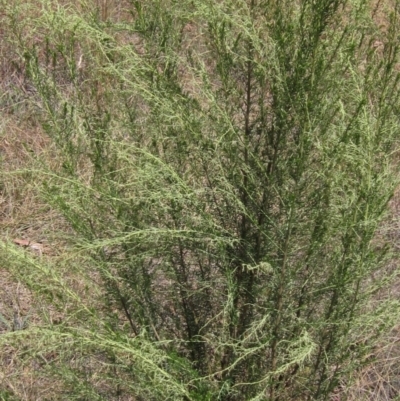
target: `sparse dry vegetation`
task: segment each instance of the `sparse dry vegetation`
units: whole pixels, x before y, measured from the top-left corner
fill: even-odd
[[[399,225],[398,157],[399,133],[399,5],[398,1],[329,0],[273,1],[230,1],[0,0],[0,205],[1,219],[0,266],[0,400],[182,400],[187,401],[396,400],[400,393],[400,316],[398,267]]]

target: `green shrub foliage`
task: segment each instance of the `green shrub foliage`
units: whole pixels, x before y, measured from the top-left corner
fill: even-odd
[[[378,291],[391,283],[386,271],[387,253],[377,232],[396,184],[392,157],[398,134],[398,17],[396,5],[380,31],[374,21],[376,14],[366,1],[326,0],[317,1],[231,0],[131,1],[106,15],[82,5],[53,7],[43,0],[43,13],[18,25],[15,39],[29,79],[35,87],[38,116],[62,158],[59,171],[48,171],[43,193],[50,204],[62,212],[74,229],[77,248],[88,256],[86,268],[98,271],[107,296],[103,298],[108,330],[95,336],[88,349],[103,348],[125,382],[119,385],[139,400],[326,400],[353,371],[368,362],[364,357],[396,317],[397,305]],[[116,352],[136,355],[132,357],[115,357]],[[13,18],[23,11],[15,4]],[[25,35],[35,26],[34,39]],[[371,304],[380,296],[378,307]]]

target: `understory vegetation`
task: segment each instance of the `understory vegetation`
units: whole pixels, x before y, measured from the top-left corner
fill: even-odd
[[[399,323],[400,307],[395,285],[399,283],[393,235],[388,235],[389,207],[398,184],[399,102],[399,3],[356,0],[212,0],[83,1],[0,0],[1,107],[1,158],[0,189],[3,224],[0,245],[0,266],[12,283],[19,283],[29,298],[29,311],[22,313],[11,301],[0,306],[2,365],[0,400],[271,401],[395,399],[400,390],[393,383],[382,392],[352,390],[359,377],[378,361],[377,349]]]

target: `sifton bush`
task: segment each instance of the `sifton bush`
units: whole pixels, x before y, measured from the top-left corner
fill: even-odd
[[[110,399],[130,395],[139,400],[326,400],[351,373],[369,361],[365,358],[378,339],[398,318],[398,304],[390,298],[383,298],[374,306],[379,291],[389,285],[392,277],[384,273],[388,252],[376,235],[397,181],[392,156],[398,137],[399,86],[398,63],[398,3],[392,7],[379,31],[373,19],[381,9],[372,9],[367,1],[326,0],[272,1],[149,0],[128,2],[101,12],[87,4],[56,5],[41,0],[41,14],[20,20],[23,4],[8,2],[6,13],[27,79],[35,86],[38,117],[63,158],[60,171],[41,170],[46,179],[42,191],[50,205],[62,212],[75,231],[77,248],[87,257],[83,270],[97,270],[107,297],[88,314],[101,310],[102,321],[83,319],[51,332],[70,339],[73,352],[98,355],[113,368],[102,375],[102,383],[108,383],[109,394],[94,380],[83,383],[82,365],[75,367],[66,360],[57,368],[61,378],[74,384],[68,399]]]

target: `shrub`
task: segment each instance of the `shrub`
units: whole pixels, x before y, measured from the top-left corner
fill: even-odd
[[[377,308],[373,303],[379,290],[387,286],[392,278],[383,272],[389,254],[377,239],[377,231],[397,182],[392,157],[398,130],[397,5],[389,16],[384,29],[378,31],[368,2],[337,0],[310,1],[129,1],[121,12],[102,14],[78,5],[53,7],[43,0],[43,14],[25,21],[26,27],[15,23],[15,38],[27,76],[36,89],[41,123],[58,148],[62,163],[58,172],[40,167],[45,180],[41,191],[46,200],[63,214],[74,229],[77,249],[86,256],[83,269],[98,272],[106,297],[91,311],[94,321],[61,327],[57,335],[71,337],[74,353],[78,348],[103,357],[113,368],[120,394],[131,394],[139,400],[326,400],[350,372],[362,366],[380,334],[392,326],[398,312],[398,303],[390,298],[381,299]],[[74,388],[76,398],[90,389],[90,399],[101,399],[101,390],[92,383]],[[66,365],[61,377],[80,383],[79,369]],[[35,36],[27,39],[22,30],[35,26]],[[102,380],[112,380],[109,371]],[[15,18],[19,6],[12,8]]]

